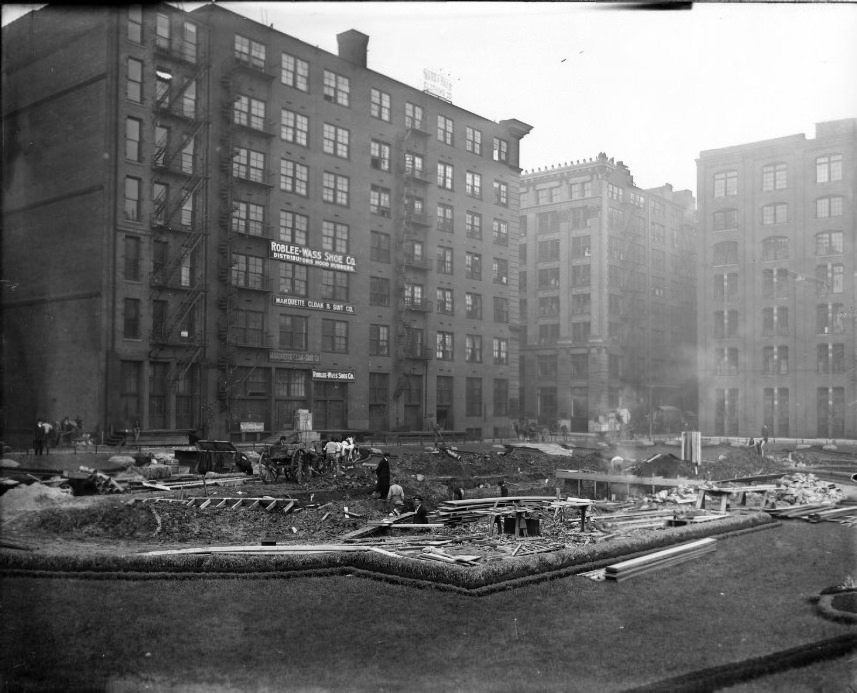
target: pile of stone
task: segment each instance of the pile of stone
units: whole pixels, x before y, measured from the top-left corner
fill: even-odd
[[[778,481],[774,496],[777,505],[784,505],[825,504],[835,505],[844,499],[845,494],[836,484],[818,479],[814,474],[794,473],[783,477]]]

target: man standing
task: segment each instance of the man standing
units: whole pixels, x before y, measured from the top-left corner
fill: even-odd
[[[44,455],[44,445],[46,433],[42,419],[38,418],[35,426],[33,443],[35,455]]]
[[[415,511],[415,516],[413,520],[413,524],[428,524],[427,512],[421,496],[414,496]]]
[[[395,478],[389,488],[386,498],[394,514],[399,515],[404,505],[404,491]]]
[[[386,499],[390,488],[390,472],[389,461],[386,453],[378,464],[375,471],[376,471],[377,482],[376,489],[379,498]]]

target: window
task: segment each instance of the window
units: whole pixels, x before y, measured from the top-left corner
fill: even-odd
[[[788,205],[784,203],[779,203],[762,206],[762,225],[780,224],[788,222]]]
[[[238,343],[247,346],[264,346],[264,313],[260,311],[244,310],[237,310],[234,315],[234,322],[232,326]],[[245,394],[250,395],[266,394],[268,390],[267,382],[262,373],[254,373],[244,381],[246,387]]]
[[[454,209],[451,205],[440,203],[437,204],[436,215],[437,227],[438,231],[446,233],[454,233]]]
[[[738,246],[737,242],[724,242],[716,243],[713,248],[713,265],[717,266],[738,264]]]
[[[588,198],[592,196],[592,185],[591,181],[586,181],[582,182],[570,183],[570,195],[572,200]]]
[[[492,223],[492,231],[494,243],[497,245],[508,246],[508,225],[506,221],[497,219],[494,219]]]
[[[437,138],[439,141],[452,146],[454,142],[453,133],[453,120],[442,115],[437,115]]]
[[[589,234],[582,236],[574,236],[571,240],[571,255],[573,259],[579,259],[591,256],[591,238]],[[554,260],[559,258],[559,241],[557,240],[552,248],[545,248],[545,252],[550,254],[545,259]],[[539,250],[540,255],[542,250],[540,243]]]
[[[231,278],[233,286],[256,289],[262,288],[264,283],[263,262],[263,258],[234,253],[232,256],[232,263]]]
[[[482,155],[482,132],[467,125],[466,130],[466,138],[465,145],[466,151],[478,155]]]
[[[819,344],[817,347],[817,373],[822,374],[839,374],[845,372],[845,344]]]
[[[494,195],[495,203],[502,206],[508,206],[508,186],[506,183],[498,181],[494,181],[493,185],[494,189]]]
[[[391,149],[389,144],[376,140],[372,140],[370,144],[371,167],[383,171],[390,171],[390,155]]]
[[[197,95],[196,82],[191,80],[184,88],[180,96],[181,110],[181,114],[185,117],[193,119],[196,115],[196,105]]]
[[[281,112],[281,139],[288,142],[307,147],[308,137],[309,119],[305,116],[297,113],[288,109],[283,108]]]
[[[125,140],[125,158],[132,161],[140,161],[141,130],[141,122],[138,118],[126,117]]]
[[[279,348],[283,349],[303,351],[307,350],[308,338],[308,319],[305,317],[281,314],[279,317]]]
[[[153,156],[153,165],[157,167],[163,167],[166,163],[166,158],[169,142],[169,129],[156,124],[155,129],[154,146],[155,150]]]
[[[406,152],[404,156],[405,170],[406,175],[412,176],[423,179],[424,175],[424,159],[423,155],[411,152]]]
[[[816,255],[841,255],[844,251],[844,235],[842,231],[827,231],[816,234]]]
[[[770,308],[771,307],[762,309],[762,337],[783,336],[789,336],[789,331],[788,308],[784,307]]]
[[[714,198],[737,196],[737,182],[738,178],[737,171],[727,171],[714,174]]]
[[[624,191],[622,188],[611,183],[608,183],[608,199],[620,202],[622,202],[624,198]]]
[[[572,295],[571,307],[573,315],[589,315],[591,311],[591,293],[576,293]],[[545,309],[553,312],[544,316],[558,315],[560,310],[559,298],[556,296],[556,302],[546,304]],[[542,306],[540,302],[540,317]]]
[[[550,289],[559,287],[559,268],[547,268],[538,270],[537,289]]]
[[[718,274],[714,275],[713,293],[713,297],[715,301],[735,300],[738,296],[738,273],[730,273],[728,274]]]
[[[788,259],[789,255],[789,242],[787,237],[781,236],[769,237],[762,240],[762,259],[767,261],[772,260]]]
[[[191,63],[196,63],[197,59],[198,43],[198,33],[197,26],[190,22],[184,22],[182,27],[183,31],[183,35],[181,45],[181,58]]]
[[[454,361],[454,335],[452,332],[438,331],[436,335],[436,358],[439,360],[450,361]]]
[[[323,91],[324,99],[342,106],[350,107],[350,82],[349,78],[325,69],[323,73]]]
[[[818,157],[816,161],[816,177],[817,183],[823,183],[842,180],[842,168],[843,158],[841,154],[832,154]]]
[[[789,370],[788,355],[788,347],[784,346],[765,346],[762,350],[762,374],[767,375],[788,374]]]
[[[421,106],[408,102],[405,103],[405,127],[412,129],[422,130],[424,125],[423,110]]]
[[[391,194],[390,189],[381,187],[373,184],[370,188],[370,212],[384,217],[391,217]]]
[[[481,280],[482,276],[481,256],[482,255],[470,252],[466,252],[465,259],[465,277],[468,279],[477,280]]]
[[[738,213],[737,209],[725,209],[713,213],[713,227],[715,231],[718,231],[738,228]]]
[[[591,266],[587,264],[585,265],[576,265],[572,266],[571,281],[573,287],[583,287],[590,286],[591,280]],[[556,275],[555,279],[557,287],[559,280],[559,270],[555,269]]]
[[[129,40],[138,44],[142,42],[142,23],[143,19],[142,12],[142,7],[139,5],[132,5],[128,7],[127,24],[127,36]]]
[[[482,320],[482,298],[481,294],[467,292],[465,295],[465,300],[466,318]]]
[[[307,266],[294,263],[279,263],[280,268],[279,277],[279,293],[288,295],[301,296],[307,296],[307,282],[308,270]]]
[[[538,344],[543,346],[555,344],[559,338],[559,323],[549,323],[538,325]],[[579,341],[579,337],[581,327],[584,323],[573,323],[572,327],[574,340],[575,329],[577,331]],[[585,324],[588,330],[589,322]],[[585,339],[588,339],[588,333]]]
[[[449,190],[453,190],[453,165],[438,162],[437,167],[437,183],[440,188]]]
[[[507,285],[508,283],[508,260],[500,258],[494,258],[492,262],[492,275],[494,284]]]
[[[737,348],[733,347],[727,348],[717,348],[714,350],[715,372],[716,375],[737,375],[739,372],[739,352]]]
[[[132,177],[126,177],[124,185],[124,219],[131,221],[141,221],[140,204],[140,179]]]
[[[844,293],[844,278],[845,276],[843,264],[825,264],[816,266],[815,280],[816,290],[816,295],[820,296],[824,296],[829,293],[836,294]]]
[[[790,286],[790,275],[788,270],[784,269],[778,269],[776,270],[768,269],[763,271],[763,275],[762,296],[768,298],[785,298],[789,296]]]
[[[321,270],[320,289],[321,297],[330,300],[347,302],[349,299],[349,273],[323,269]]]
[[[137,103],[142,103],[142,83],[143,65],[142,61],[132,58],[127,58],[126,98],[130,101]]]
[[[465,194],[473,198],[481,199],[482,195],[481,179],[481,175],[477,173],[468,171],[465,178]]]
[[[369,329],[369,355],[374,356],[389,356],[390,352],[390,331],[388,325],[370,324]]]
[[[165,14],[159,12],[156,16],[156,27],[155,46],[160,50],[169,51],[171,47],[171,35],[170,18]]]
[[[323,136],[322,141],[324,153],[347,159],[350,151],[350,132],[346,129],[326,123],[323,124]]]
[[[493,321],[499,323],[509,323],[509,299],[502,297],[493,297]]]
[[[324,171],[322,183],[322,201],[346,207],[349,205],[349,179],[348,177]]]
[[[370,231],[370,260],[379,262],[390,263],[391,238],[389,234],[375,231]]]
[[[469,417],[480,417],[483,415],[482,396],[482,380],[479,378],[466,378],[465,387],[465,415]]]
[[[495,137],[493,139],[493,161],[506,162],[508,161],[508,141]]]
[[[308,86],[309,66],[307,62],[284,52],[281,57],[281,83],[287,86],[292,87],[301,91],[308,92]]]
[[[189,138],[181,149],[180,156],[180,168],[181,172],[190,175],[194,173],[195,163],[195,141],[193,138]]]
[[[762,167],[762,190],[766,192],[785,189],[787,186],[787,167],[785,163],[778,163],[767,165]]]
[[[266,103],[258,99],[239,94],[233,104],[233,122],[237,125],[243,126],[262,131],[266,130]]]
[[[308,193],[309,169],[304,165],[291,160],[281,159],[280,174],[280,190],[306,197]]]
[[[279,223],[278,240],[288,244],[303,245],[307,245],[307,238],[309,218],[305,215],[286,210],[281,210]]]
[[[338,253],[347,253],[349,248],[349,225],[325,220],[322,224],[322,249],[328,251]]]
[[[372,88],[370,91],[370,112],[371,116],[386,122],[391,122],[391,97],[388,93]]]
[[[509,345],[509,340],[505,338],[493,338],[493,361],[494,365],[508,365],[509,361],[509,355],[508,351]]]
[[[722,339],[727,338],[733,338],[737,336],[738,322],[738,310],[730,310],[728,311],[714,311],[714,338]]]
[[[348,353],[348,322],[339,320],[327,319],[322,319],[322,351],[328,353]]]
[[[437,312],[446,315],[454,315],[454,293],[452,289],[442,288],[436,288],[436,296]]]
[[[465,226],[466,236],[469,238],[478,239],[482,239],[482,215],[475,212],[467,211],[465,217]]]
[[[382,277],[370,277],[370,305],[383,306],[390,306],[390,279]]]
[[[265,155],[264,153],[244,148],[237,148],[233,160],[232,172],[234,177],[255,182],[264,182],[265,174]]]
[[[479,335],[465,335],[465,361],[469,363],[482,363],[482,337]]]
[[[129,339],[139,339],[141,335],[140,332],[140,300],[131,298],[124,299],[123,324],[123,337]]]
[[[816,200],[816,218],[822,218],[834,217],[843,215],[843,196],[822,197]]]
[[[240,62],[260,70],[264,70],[266,66],[266,46],[260,43],[243,36],[236,34],[234,41],[234,57]]]
[[[139,237],[133,236],[124,236],[124,266],[123,279],[130,281],[140,281],[141,275],[141,242]]]
[[[166,222],[166,211],[169,199],[169,186],[156,181],[153,185],[153,207],[152,222],[156,225],[164,225]]]
[[[257,204],[239,201],[235,204],[232,217],[232,228],[233,232],[257,236],[262,236],[264,227],[264,207]]]
[[[437,246],[437,272],[439,273],[451,275],[453,272],[454,262],[453,264],[454,253],[453,248],[441,246]]]

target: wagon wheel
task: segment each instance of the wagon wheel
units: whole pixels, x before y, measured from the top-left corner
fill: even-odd
[[[272,483],[276,480],[277,476],[277,472],[275,467],[273,468],[264,463],[260,470],[260,477],[264,483]]]

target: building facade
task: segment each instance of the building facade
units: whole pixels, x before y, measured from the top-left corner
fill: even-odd
[[[700,407],[702,430],[717,435],[756,437],[766,425],[771,436],[807,438],[857,438],[857,320],[855,196],[857,189],[857,118],[816,124],[816,137],[808,140],[803,134],[702,152],[697,162],[701,235],[699,332],[705,351],[701,370]]]
[[[4,167],[4,382],[6,438],[26,437],[35,418],[83,417],[86,430],[195,431],[211,438],[258,439],[293,427],[297,410],[310,410],[315,430],[424,430],[433,422],[480,437],[506,432],[518,393],[517,272],[519,142],[531,127],[517,120],[492,121],[367,68],[368,37],[354,30],[341,33],[336,55],[211,4],[187,13],[168,5],[65,10],[47,6],[3,28],[5,152]]]
[[[601,153],[598,157],[523,174],[521,182],[521,351],[522,415],[549,426],[554,420],[570,420],[573,430],[603,431],[629,421],[636,431],[660,432],[682,425],[675,417],[660,418],[666,407],[682,413],[695,410],[696,252],[695,202],[691,191],[675,191],[668,185],[650,191],[637,188],[627,167]]]

